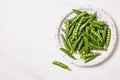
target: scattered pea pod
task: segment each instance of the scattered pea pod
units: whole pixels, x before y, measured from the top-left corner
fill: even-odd
[[[52,64],[56,65],[64,69],[71,71],[71,69],[65,64],[59,61],[53,61]]]

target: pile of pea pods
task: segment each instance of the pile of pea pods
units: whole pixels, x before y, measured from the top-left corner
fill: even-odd
[[[105,22],[104,20],[97,20],[97,12],[93,13],[90,13],[86,11],[82,11],[74,9],[73,10],[73,14],[74,12],[75,16],[69,19],[66,19],[64,22],[65,25],[65,29],[62,29],[63,33],[64,34],[61,34],[62,41],[64,45],[65,46],[59,49],[62,51],[71,58],[73,59],[77,59],[72,55],[74,54],[78,54],[80,55],[80,59],[82,59],[86,62],[85,63],[89,62],[99,56],[101,54],[98,52],[93,52],[93,50],[102,50],[106,51],[109,45],[111,36],[111,30]]]

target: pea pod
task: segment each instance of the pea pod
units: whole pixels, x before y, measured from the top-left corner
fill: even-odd
[[[83,40],[82,38],[78,46],[78,50],[80,50],[83,44]]]
[[[68,19],[65,21],[66,31],[67,36],[69,32],[70,22]]]
[[[71,36],[72,32],[73,33],[75,26],[75,24],[73,24],[69,31],[68,36],[68,37]]]
[[[103,43],[105,43],[106,39],[107,32],[107,28],[108,27],[104,26],[103,35],[102,33],[103,39]]]
[[[85,63],[86,63],[96,58],[98,55],[94,56],[92,56],[85,59]]]
[[[59,61],[53,61],[52,64],[56,65],[64,69],[71,71],[71,69],[65,64]]]
[[[76,50],[81,38],[81,35],[75,42],[73,45],[73,51],[75,51]]]
[[[87,54],[88,52],[88,46],[89,48],[88,44],[89,46],[88,39],[88,38],[84,36],[83,38],[84,42],[84,49]]]
[[[59,49],[62,51],[71,58],[74,59],[76,58],[72,55],[72,53],[69,53],[71,52],[66,49],[62,48]]]
[[[94,48],[98,50],[105,50],[105,48],[100,46],[95,45]]]
[[[73,12],[78,15],[82,13],[82,12],[76,9],[73,9]]]
[[[63,35],[61,35],[62,39],[64,45],[67,50],[71,50],[66,39]]]
[[[103,26],[97,25],[99,24],[92,23],[92,26],[96,28],[103,29]]]
[[[103,26],[105,25],[105,22],[103,21],[98,21],[95,20],[92,22],[98,25]]]
[[[85,59],[89,57],[92,57],[100,55],[99,53],[95,52],[91,52],[82,56],[84,59]]]
[[[106,45],[106,50],[108,47],[110,42],[111,34],[111,29],[109,27],[107,30],[107,34],[106,43],[105,47]]]

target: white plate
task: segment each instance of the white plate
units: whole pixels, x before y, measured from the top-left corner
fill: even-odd
[[[96,65],[103,62],[104,61],[108,58],[109,58],[112,53],[112,52],[114,49],[116,45],[116,39],[117,41],[116,36],[116,27],[114,22],[110,16],[108,15],[109,14],[104,11],[104,10],[91,6],[84,6],[86,7],[82,7],[78,10],[87,11],[90,13],[98,12],[97,13],[98,20],[103,20],[107,23],[109,28],[111,28],[111,38],[109,46],[107,50],[108,51],[103,51],[97,50],[98,53],[99,51],[101,55],[96,58],[93,60],[87,63],[84,63],[84,60],[79,59],[80,55],[76,54],[73,55],[77,58],[77,60],[74,60],[70,58],[65,54],[61,51],[60,52],[60,53],[63,57],[64,58],[68,61],[76,65],[83,66],[91,66]],[[62,29],[63,28],[65,28],[65,26],[63,22],[65,21],[63,20],[70,18],[74,16],[73,12],[71,11],[67,14],[65,15],[67,16],[63,16],[63,17],[59,24],[57,29],[57,33],[58,47],[61,48],[59,47],[64,47],[62,43],[62,41],[60,35],[61,34],[63,34]]]

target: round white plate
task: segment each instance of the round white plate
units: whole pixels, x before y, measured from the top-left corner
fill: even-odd
[[[64,58],[68,61],[76,65],[83,66],[91,66],[96,65],[105,61],[112,53],[116,45],[116,39],[117,41],[116,36],[116,27],[114,22],[110,16],[103,10],[92,6],[86,6],[82,7],[78,10],[87,11],[90,13],[92,13],[97,12],[97,16],[98,20],[104,20],[107,24],[110,29],[111,27],[111,38],[109,46],[107,50],[108,51],[103,51],[97,50],[98,53],[99,51],[101,55],[96,58],[93,60],[87,63],[84,63],[84,60],[79,59],[80,57],[80,55],[76,54],[73,55],[75,56],[77,60],[74,60],[70,58],[64,53],[61,51],[60,52],[60,53],[63,57]],[[64,23],[63,23],[65,19],[68,19],[74,16],[75,14],[74,15],[72,11],[71,11],[67,14],[65,15],[67,16],[63,16],[63,17],[59,24],[58,23],[57,33],[58,47],[61,48],[59,47],[64,47],[62,42],[61,37],[60,35],[63,34],[62,29],[62,28],[66,28],[65,27]]]

